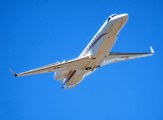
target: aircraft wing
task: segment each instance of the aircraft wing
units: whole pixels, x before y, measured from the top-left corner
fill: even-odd
[[[60,63],[55,63],[41,67],[31,70],[17,74],[10,69],[10,70],[14,75],[15,77],[24,76],[38,74],[47,73],[59,71],[66,70],[78,70],[83,68],[89,63],[92,58],[92,56],[86,56],[88,57],[79,58],[71,60],[66,62]]]
[[[134,59],[137,59],[138,58],[150,56],[154,54],[154,52],[151,46],[150,48],[151,52],[149,53],[109,53],[109,54],[105,59],[101,65],[102,66],[108,65],[109,64],[118,62],[123,61]]]

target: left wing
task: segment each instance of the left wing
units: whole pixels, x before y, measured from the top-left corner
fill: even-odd
[[[109,64],[118,62],[123,61],[134,59],[137,59],[138,58],[150,56],[154,54],[154,49],[153,51],[152,47],[150,47],[151,52],[149,53],[109,53],[109,54],[105,59],[101,65],[102,66],[108,65]]]
[[[63,63],[55,63],[48,65],[38,68],[31,70],[18,74],[17,74],[10,69],[11,72],[13,73],[15,77],[24,76],[38,74],[47,73],[59,71],[66,70],[78,70],[83,68],[89,63],[92,58],[93,60],[92,56],[88,56],[86,57],[74,59]]]

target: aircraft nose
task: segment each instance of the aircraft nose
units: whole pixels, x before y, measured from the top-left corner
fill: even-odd
[[[128,15],[129,14],[121,14],[120,16],[119,14],[119,19],[124,20],[122,21],[127,22],[128,18],[129,18]]]
[[[118,15],[112,18],[112,23],[116,23],[122,21],[125,23],[127,22],[128,18],[128,14],[122,14]]]
[[[121,14],[119,15],[118,15],[114,17],[113,16],[112,23],[113,27],[114,25],[114,29],[113,29],[115,33],[119,33],[119,32],[126,23],[128,19],[128,14]]]

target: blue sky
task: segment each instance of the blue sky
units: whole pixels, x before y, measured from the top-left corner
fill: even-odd
[[[0,0],[0,38],[1,42],[0,47],[1,62],[0,73],[1,82],[0,87],[0,118],[3,120],[32,120],[36,119],[43,120],[47,119],[64,120],[84,120],[89,119],[98,120],[104,119],[115,120],[163,120],[163,60],[162,53],[163,49],[162,44],[163,12],[162,1],[152,0],[138,0],[134,1],[128,0],[124,1],[120,0],[108,0],[94,1],[90,0],[74,1],[59,1],[49,0],[45,1],[29,0],[16,0],[12,1],[8,0]],[[9,68],[13,69],[17,73],[21,72],[59,61],[74,59],[79,56],[82,51],[86,46],[101,26],[110,15],[115,13],[120,14],[125,13],[129,13],[129,19],[127,23],[121,31],[113,49],[112,52],[150,52],[149,46],[152,46],[155,52],[154,56],[129,61],[121,62],[102,67],[93,74],[87,77],[75,88],[68,90],[62,90],[61,83],[54,80],[54,73],[43,74],[16,78],[10,73]]]

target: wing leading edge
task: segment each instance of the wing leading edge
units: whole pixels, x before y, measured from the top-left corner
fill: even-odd
[[[109,53],[108,57],[107,55],[104,61],[101,65],[102,66],[108,65],[109,64],[118,62],[123,61],[134,59],[140,58],[144,57],[151,56],[154,54],[154,49],[153,51],[152,47],[150,47],[151,52],[149,53]]]
[[[92,58],[92,56],[88,56],[86,57],[74,59],[63,63],[55,63],[51,64],[41,67],[31,70],[17,74],[13,71],[10,68],[10,70],[15,77],[25,76],[30,75],[38,74],[47,73],[59,71],[66,70],[78,70],[83,68],[89,63]]]

